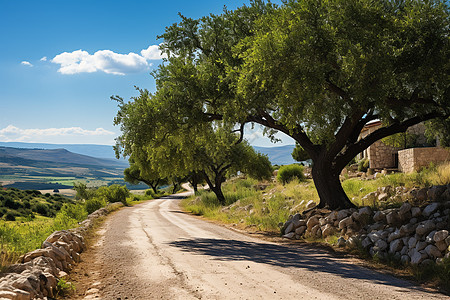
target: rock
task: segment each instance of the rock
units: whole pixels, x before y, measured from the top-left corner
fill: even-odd
[[[403,248],[403,241],[401,239],[397,239],[393,241],[392,241],[389,246],[389,252],[391,253],[395,253],[399,251]]]
[[[335,229],[332,225],[328,224],[324,225],[326,226],[321,227],[322,236],[325,237],[329,236],[334,234],[335,230]]]
[[[311,201],[308,201],[306,205],[306,209],[310,209],[315,207],[316,205],[316,204],[313,200],[309,200]]]
[[[316,237],[321,237],[322,234],[321,229],[319,224],[317,224],[311,229],[310,234],[311,232],[311,236]]]
[[[442,230],[438,231],[434,234],[433,239],[435,242],[439,242],[443,241],[449,236],[449,232],[446,230]]]
[[[406,203],[403,203],[399,210],[399,212],[398,212],[400,216],[404,215],[410,212],[411,208],[412,208],[411,204],[407,203],[409,202],[404,202]]]
[[[434,202],[425,207],[422,213],[425,217],[428,217],[434,213],[439,207],[439,203]]]
[[[370,238],[368,237],[366,237],[362,242],[362,247],[367,248],[371,246],[372,244],[372,242]]]
[[[295,235],[295,232],[292,232],[288,233],[282,236],[282,237],[290,239],[293,239]]]
[[[446,190],[443,194],[442,194],[440,198],[441,198],[441,201],[450,201],[450,189],[448,186]]]
[[[344,247],[346,245],[346,241],[345,238],[341,237],[337,240],[337,246],[340,247]]]
[[[378,240],[382,238],[382,236],[381,231],[376,231],[378,232],[369,233],[368,236],[372,242],[372,243],[376,243]]]
[[[429,220],[427,220],[420,223],[419,224],[416,229],[416,233],[421,236],[428,234],[430,232],[435,229],[435,225],[433,221]]]
[[[353,220],[351,216],[345,218],[340,221],[338,227],[339,229],[343,229],[350,226],[353,222]]]
[[[408,246],[404,245],[406,246],[403,246],[400,252],[401,255],[406,255],[407,254],[409,249],[408,250]]]
[[[376,251],[383,251],[387,249],[388,245],[383,239],[379,239],[375,244],[374,248],[376,248],[375,252]]]
[[[409,256],[407,255],[402,255],[400,261],[401,259],[401,263],[405,265],[409,263],[411,260]]]
[[[415,248],[415,247],[417,243],[417,239],[415,237],[411,237],[408,241],[408,245],[409,249]]]
[[[432,245],[428,245],[425,249],[425,251],[430,257],[437,258],[442,257],[442,254],[436,246]]]
[[[425,242],[429,243],[433,243],[434,239],[433,241],[434,234],[435,236],[436,231],[434,231],[430,232],[427,236],[426,235]]]
[[[450,236],[445,239],[445,244],[446,242],[447,246],[450,246]]]
[[[358,239],[355,237],[353,236],[351,237],[347,240],[346,245],[351,248],[353,248],[357,247],[358,243]]]
[[[447,187],[445,186],[439,185],[441,186],[432,186],[428,191],[428,199],[432,200],[430,201],[435,201],[440,199],[441,195],[446,191]]]
[[[375,216],[373,218],[375,222],[385,222],[386,220],[386,214],[382,211],[378,211],[373,215]]]
[[[314,216],[309,218],[306,224],[307,228],[307,231],[311,231],[311,229],[315,226],[319,224],[319,218],[316,216]]]
[[[420,208],[418,207],[412,207],[411,210],[411,214],[412,218],[416,218],[420,216],[421,216],[422,213]]]
[[[414,251],[412,256],[411,257],[411,264],[416,265],[420,263],[428,257],[426,253],[422,253],[418,251]]]
[[[384,228],[384,224],[379,222],[372,224],[368,227],[368,232],[371,232],[375,230],[375,231],[382,230]]]
[[[417,226],[413,224],[408,223],[408,224],[401,226],[399,230],[400,236],[404,236],[409,235],[415,232]]]
[[[388,243],[392,242],[392,241],[400,238],[404,236],[400,234],[400,230],[397,230],[393,232],[394,233],[389,234],[387,241]]]
[[[435,245],[439,250],[439,251],[443,252],[447,249],[447,245],[446,245],[445,241],[438,241],[440,242],[436,242]]]
[[[389,199],[389,195],[386,193],[381,193],[378,197],[378,201],[383,202],[383,201],[387,201]]]
[[[369,216],[373,214],[371,213],[373,213],[371,208],[368,206],[367,206],[360,208],[358,211],[358,213],[361,215],[367,215]]]
[[[294,223],[291,221],[290,221],[284,232],[286,234],[287,234],[293,231],[294,229]]]
[[[349,216],[350,212],[348,209],[343,209],[345,210],[341,210],[337,212],[336,218],[339,222],[340,221],[348,216]]]
[[[320,226],[325,226],[323,225],[327,224],[327,220],[324,218],[320,218],[319,221]]]
[[[393,226],[399,225],[401,222],[400,216],[399,215],[397,211],[394,210],[392,211],[386,215],[386,221],[388,225]]]
[[[422,202],[426,200],[427,200],[427,196],[428,188],[423,188],[419,190],[418,190],[415,196],[415,197],[418,201]]]
[[[301,235],[305,232],[307,227],[305,226],[300,226],[299,228],[295,229],[295,234]]]
[[[428,244],[426,242],[418,241],[415,248],[416,251],[420,251],[426,248]]]

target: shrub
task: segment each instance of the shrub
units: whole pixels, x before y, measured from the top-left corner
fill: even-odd
[[[130,194],[129,190],[128,190],[124,184],[124,186],[116,185],[118,184],[114,184],[108,187],[100,187],[97,191],[97,195],[105,199],[109,202],[112,203],[117,202],[121,202],[125,205],[127,205],[126,199]]]
[[[86,211],[84,206],[79,204],[67,204],[67,203],[62,206],[60,213],[67,215],[69,217],[78,221],[81,221],[85,219],[87,215],[87,211]]]
[[[86,200],[85,204],[85,208],[88,214],[90,214],[106,205],[106,202],[103,200],[99,198],[94,198]]]
[[[46,204],[42,203],[38,203],[32,210],[44,216],[48,216],[49,214],[49,208]]]
[[[363,172],[367,172],[367,171],[369,167],[369,160],[366,158],[362,159],[358,162],[358,171]]]
[[[277,175],[277,181],[281,182],[283,184],[289,183],[291,181],[295,178],[296,178],[300,181],[306,180],[303,171],[303,166],[296,164],[290,164],[292,165],[287,165],[280,167],[280,168]]]
[[[5,216],[5,220],[8,221],[14,221],[16,220],[16,216],[15,213],[14,213],[10,211],[6,213]]]

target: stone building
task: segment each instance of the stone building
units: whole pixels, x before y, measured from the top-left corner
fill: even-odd
[[[411,127],[407,131],[414,139],[414,143],[415,147],[407,149],[399,148],[387,145],[381,140],[377,141],[357,156],[360,159],[367,158],[369,161],[369,167],[375,169],[398,169],[406,173],[412,172],[429,165],[431,162],[436,163],[450,161],[450,151],[446,149],[438,147],[427,147],[427,140],[425,136],[425,125],[421,123]],[[382,126],[381,121],[375,121],[366,125],[361,132],[360,138],[363,138],[376,130]]]

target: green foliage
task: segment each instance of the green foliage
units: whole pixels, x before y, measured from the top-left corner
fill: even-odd
[[[383,143],[390,146],[402,149],[411,148],[415,147],[417,145],[416,141],[417,139],[417,135],[409,133],[410,132],[401,132],[403,133],[398,133],[387,137],[383,139],[382,140]]]
[[[80,203],[76,204],[69,204],[65,203],[62,207],[59,214],[65,215],[70,218],[79,221],[79,222],[87,218],[87,212],[84,207]]]
[[[122,186],[115,184],[112,185],[108,187],[100,187],[96,192],[96,196],[105,199],[107,202],[112,203],[117,202],[121,202],[125,205],[127,205],[127,201],[126,200],[130,193],[126,186]]]
[[[60,278],[57,283],[56,290],[56,296],[68,296],[72,294],[75,290],[76,289],[74,285],[70,282],[66,281],[64,278]]]
[[[292,155],[293,159],[299,162],[308,160],[309,158],[310,160],[310,156],[307,152],[301,145],[296,142],[295,147],[291,155]]]
[[[363,172],[367,172],[367,171],[369,167],[370,161],[366,158],[364,158],[358,161],[358,171]]]
[[[436,144],[436,138],[438,139],[441,146],[446,147],[450,147],[450,117],[445,119],[437,119],[426,122],[426,127],[425,134],[430,144]]]
[[[99,209],[106,206],[106,201],[103,199],[95,197],[96,198],[93,198],[86,200],[85,204],[85,208],[88,214],[90,214]]]
[[[283,184],[284,184],[288,183],[296,178],[297,180],[301,181],[305,180],[304,170],[303,166],[296,164],[292,164],[290,165],[286,165],[281,167],[278,171],[277,177],[277,181]]]
[[[77,192],[75,198],[78,199],[82,199],[86,200],[91,198],[95,196],[95,191],[92,189],[88,188],[86,184],[82,182],[74,182],[74,186],[73,189]]]

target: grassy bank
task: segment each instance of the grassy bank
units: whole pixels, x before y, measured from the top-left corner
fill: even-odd
[[[229,224],[235,224],[241,227],[253,227],[259,230],[275,232],[279,231],[278,223],[285,222],[289,215],[303,211],[310,200],[318,204],[319,198],[312,180],[301,181],[294,180],[284,185],[275,182],[269,183],[262,183],[268,186],[263,190],[258,190],[259,182],[251,179],[235,178],[224,183],[224,194],[227,202],[225,206],[221,206],[213,193],[208,191],[202,191],[197,195],[183,200],[182,205],[184,209],[198,215],[214,220]],[[409,174],[397,173],[383,176],[375,180],[362,180],[358,178],[347,179],[342,182],[343,187],[350,199],[358,206],[370,206],[375,209],[387,203],[364,203],[363,197],[381,187],[388,186],[423,187],[450,183],[450,163],[442,166],[432,166],[419,172]],[[393,206],[402,204],[400,203],[388,203]]]

